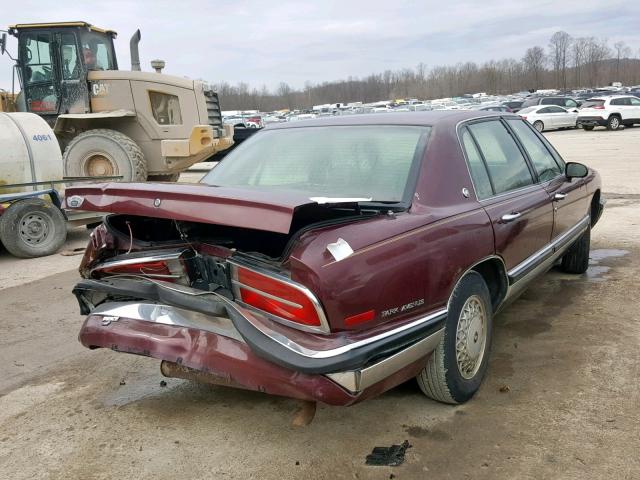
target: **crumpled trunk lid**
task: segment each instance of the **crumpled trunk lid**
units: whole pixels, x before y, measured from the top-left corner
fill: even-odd
[[[203,184],[121,183],[106,183],[71,187],[67,189],[66,204],[69,209],[152,217],[246,228],[286,234],[290,232],[295,211],[302,206],[316,203],[303,193],[211,186]]]

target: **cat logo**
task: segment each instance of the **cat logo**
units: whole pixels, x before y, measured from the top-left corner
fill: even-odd
[[[109,85],[106,83],[100,82],[96,82],[91,84],[91,93],[93,97],[100,97],[107,96],[109,93]]]

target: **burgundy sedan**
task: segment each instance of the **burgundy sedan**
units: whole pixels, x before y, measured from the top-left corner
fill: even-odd
[[[78,337],[84,346],[158,358],[163,374],[337,405],[349,405],[381,393],[414,377],[426,395],[441,402],[462,403],[474,396],[487,370],[495,313],[539,275],[558,263],[565,272],[584,273],[588,265],[590,233],[603,208],[599,174],[581,164],[565,162],[545,138],[518,116],[506,113],[440,111],[341,117],[269,126],[239,146],[197,184],[117,183],[68,188],[69,207],[112,214],[93,232],[80,268],[83,278],[74,289],[82,313],[87,315]]]

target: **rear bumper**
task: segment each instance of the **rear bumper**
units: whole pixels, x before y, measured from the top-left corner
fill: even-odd
[[[195,296],[143,284],[144,293],[137,292],[136,296],[151,297],[152,301],[108,302],[92,309],[80,332],[79,338],[82,344],[90,348],[104,347],[123,352],[153,357],[206,373],[209,378],[224,379],[213,382],[274,394],[338,405],[349,405],[378,394],[416,375],[424,366],[430,354],[440,342],[447,310],[441,310],[396,327],[365,336],[361,334],[336,334],[328,336],[298,332],[285,326],[275,325],[226,299],[217,298],[213,295]],[[97,284],[107,284],[106,289],[127,288],[131,292],[131,286],[118,279],[119,286],[88,280],[80,283],[74,290],[85,313]]]
[[[589,126],[606,126],[607,120],[604,118],[596,116],[579,116],[577,120],[577,125],[580,126],[584,125]]]

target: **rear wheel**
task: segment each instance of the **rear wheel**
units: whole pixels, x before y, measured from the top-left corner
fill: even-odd
[[[492,309],[489,291],[483,278],[478,272],[469,272],[458,284],[451,298],[443,337],[423,370],[417,377],[418,384],[423,392],[432,399],[445,403],[454,404],[463,403],[470,399],[479,388],[487,369],[492,336]]]
[[[145,181],[147,177],[147,168],[143,153],[139,146],[129,137],[118,131],[106,129],[94,129],[81,133],[70,142],[65,150],[63,158],[66,175],[71,176],[122,176],[121,181]]]
[[[14,202],[0,217],[0,239],[8,251],[16,257],[29,258],[50,255],[56,252],[65,242],[67,233],[65,218],[60,209],[50,203],[37,198],[31,198]]]
[[[587,131],[592,131],[594,128],[594,126],[592,125],[582,125],[582,128]]]
[[[542,121],[535,121],[533,125],[533,126],[538,132],[542,133],[544,130],[544,125]]]
[[[619,129],[621,124],[620,118],[616,116],[610,116],[607,122],[607,128],[610,130],[614,131]]]
[[[570,248],[567,251],[562,258],[560,267],[563,272],[575,274],[581,274],[587,271],[589,263],[590,239],[590,226]]]

